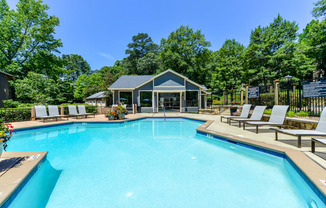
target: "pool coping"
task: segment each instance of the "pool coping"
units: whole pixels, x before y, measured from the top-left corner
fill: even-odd
[[[324,186],[321,180],[326,181],[326,170],[313,160],[302,152],[298,150],[295,150],[263,142],[237,136],[220,132],[210,130],[206,129],[214,122],[214,120],[210,120],[185,116],[170,116],[166,119],[175,118],[182,118],[192,120],[202,121],[206,122],[200,126],[196,129],[197,133],[201,134],[210,135],[209,137],[240,145],[249,148],[283,157],[288,160],[293,167],[303,178],[313,190],[326,205],[326,182]],[[71,121],[67,122],[50,124],[19,128],[15,129],[18,131],[22,131],[58,126],[73,124],[94,123],[125,123],[138,120],[149,119],[161,119],[165,117],[141,116],[143,117],[129,119],[125,120],[103,121]],[[16,194],[18,187],[19,191],[27,181],[25,179],[31,177],[38,168],[34,168],[24,177],[25,183],[20,183],[12,193],[4,200],[6,201],[11,196]],[[3,203],[0,198],[0,207],[2,207]],[[43,160],[37,164],[41,164]]]
[[[210,130],[206,129],[215,121],[207,120],[204,124],[197,128],[197,132],[206,135],[210,135],[212,139],[217,139],[235,144],[260,151],[279,156],[282,156],[289,161],[292,166],[326,205],[326,182],[324,185],[322,181],[326,181],[326,170],[313,160],[302,152],[297,150],[290,149],[288,148],[262,142],[228,134],[223,133]]]
[[[4,208],[8,207],[15,198],[20,191],[34,174],[41,166],[46,159],[48,151],[35,151],[31,152],[3,152],[2,158],[7,158],[9,159],[15,157],[22,157],[11,165],[8,169],[4,170],[0,178],[0,183],[4,185],[0,189],[0,208]],[[15,168],[16,164],[25,167],[23,168]]]

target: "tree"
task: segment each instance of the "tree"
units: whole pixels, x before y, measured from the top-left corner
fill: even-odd
[[[46,77],[45,75],[34,73],[36,72],[29,72],[27,76],[24,79],[18,80],[12,83],[15,89],[15,93],[17,97],[21,102],[28,103],[33,103],[46,104],[44,103],[55,104],[60,103],[64,101],[60,94],[59,84],[55,81]]]
[[[230,40],[226,40],[222,46],[216,54],[215,52],[217,62],[217,66],[213,72],[213,85],[223,90],[234,89],[242,84],[242,78],[244,73],[243,66],[243,55],[245,47],[234,39]]]
[[[137,74],[150,75],[155,74],[161,68],[161,64],[159,59],[159,55],[149,52],[143,57],[138,59],[136,68]]]
[[[100,91],[99,86],[103,86],[103,79],[99,74],[95,73],[94,73],[90,75],[92,76],[88,76],[85,74],[79,76],[76,82],[74,92],[74,97],[76,100],[81,102],[85,100],[85,98],[91,95]]]
[[[207,79],[205,69],[206,65],[210,62],[211,58],[211,53],[208,49],[211,45],[209,41],[207,41],[203,35],[200,30],[195,31],[187,26],[181,26],[175,31],[170,34],[167,39],[163,38],[161,41],[161,49],[160,58],[163,67],[162,70],[171,69],[188,77],[192,80],[202,84],[206,83]]]
[[[262,27],[260,26],[251,32],[249,45],[244,54],[245,60],[245,66],[247,70],[246,75],[245,73],[246,80],[252,79],[253,83],[257,84],[264,83],[264,84],[271,83],[276,79],[280,77],[280,71],[284,70],[281,63],[277,59],[273,59],[273,57],[278,50],[285,45],[294,41],[297,37],[298,26],[295,22],[291,22],[283,19],[279,14],[271,24],[266,27]]]
[[[312,15],[316,18],[321,17],[326,15],[326,0],[321,0],[317,1],[314,5],[313,12],[312,10]]]
[[[0,68],[5,71],[14,75],[18,78],[24,77],[32,69],[24,67],[26,62],[27,62],[38,53],[49,54],[53,52],[59,52],[57,48],[62,46],[60,39],[54,39],[55,27],[59,25],[59,19],[54,16],[49,16],[46,11],[49,9],[48,5],[43,4],[42,0],[21,0],[18,2],[16,10],[10,10],[5,0],[1,0],[0,5]],[[46,73],[50,74],[52,73],[48,72]]]
[[[307,53],[309,47],[305,44],[301,42],[298,43],[294,42],[289,42],[277,50],[271,60],[273,62],[277,62],[282,70],[279,71],[278,77],[281,78],[285,77],[287,75],[291,75],[293,81],[299,80],[312,79],[313,71],[317,68],[314,64],[314,58],[310,58]]]
[[[88,64],[86,60],[84,60],[82,56],[76,54],[72,54],[70,55],[63,55],[62,58],[64,62],[64,67],[66,70],[66,72],[63,78],[63,79],[67,81],[74,82],[78,79],[79,76],[84,74],[88,75],[90,73],[91,69],[90,65]]]
[[[313,20],[309,23],[308,23],[302,34],[300,34],[299,38],[299,42],[307,47],[305,51],[309,57],[315,59],[316,68],[319,75],[320,76],[325,76],[326,74],[326,20],[318,21],[320,20]]]
[[[128,48],[125,53],[129,55],[124,60],[124,65],[127,69],[129,74],[138,74],[140,75],[144,73],[143,71],[139,70],[137,70],[137,63],[139,59],[143,57],[148,53],[152,53],[156,54],[158,50],[158,45],[154,43],[147,33],[138,33],[138,35],[132,37],[132,42],[128,44]]]

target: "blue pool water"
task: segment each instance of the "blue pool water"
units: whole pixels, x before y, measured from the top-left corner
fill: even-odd
[[[326,207],[322,202],[293,168],[286,159],[201,135],[196,134],[196,130],[203,122],[184,119],[145,119],[121,124],[74,124],[23,131],[18,132],[12,139],[9,145],[8,151],[49,151],[47,159],[15,198],[9,207],[58,207],[62,208],[69,207],[99,207],[130,208],[197,207],[249,208],[256,207],[284,207],[289,208]]]

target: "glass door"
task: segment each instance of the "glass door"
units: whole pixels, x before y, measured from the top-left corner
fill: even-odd
[[[164,106],[166,111],[180,111],[180,93],[159,93],[159,111],[162,111]]]

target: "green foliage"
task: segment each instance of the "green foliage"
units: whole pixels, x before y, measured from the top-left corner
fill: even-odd
[[[223,100],[213,100],[213,105],[223,105]]]
[[[3,100],[4,107],[9,108],[17,108],[19,106],[19,102],[18,101],[14,101],[11,99],[7,100]]]
[[[321,0],[317,1],[314,5],[313,12],[312,10],[312,15],[317,18],[320,17],[325,16],[326,14],[326,0]]]
[[[63,79],[67,81],[74,82],[78,79],[79,76],[84,74],[88,75],[90,72],[91,68],[87,61],[83,59],[84,58],[79,55],[75,54],[70,54],[72,55],[63,55],[62,58],[64,62],[65,73],[63,77]]]
[[[15,92],[18,99],[22,102],[40,103],[41,104],[48,103],[52,104],[53,103],[61,102],[63,101],[61,96],[60,95],[59,85],[58,82],[54,81],[55,80],[50,79],[44,75],[35,73],[33,72],[29,72],[27,76],[24,79],[18,80],[12,83],[15,89]]]
[[[160,60],[159,59],[159,55],[149,52],[143,57],[138,59],[136,69],[136,73],[139,74],[150,75],[154,74],[158,71],[160,70],[161,64]]]
[[[325,76],[326,72],[326,20],[321,21],[317,20],[313,20],[309,23],[308,23],[302,34],[300,34],[299,39],[299,43],[306,46],[306,49],[304,50],[310,58],[314,60],[316,67],[318,76]]]
[[[16,109],[6,108],[4,109],[0,109],[0,120],[7,122],[22,121],[26,120],[30,120],[31,118],[31,108],[20,109]]]
[[[271,115],[272,110],[270,109],[266,109],[264,112],[264,114]]]
[[[60,39],[54,39],[55,27],[59,25],[59,19],[54,16],[49,16],[46,11],[49,9],[48,5],[43,4],[42,0],[21,0],[18,2],[16,10],[10,10],[5,0],[0,1],[0,9],[1,13],[0,20],[0,68],[5,71],[14,75],[18,78],[22,78],[26,76],[29,71],[34,70],[32,71],[44,70],[48,74],[55,75],[57,67],[42,68],[45,66],[50,66],[48,63],[44,64],[37,63],[32,66],[40,68],[30,68],[30,65],[36,60],[40,62],[44,61],[48,58],[54,58],[51,52],[58,52],[57,48],[62,46]]]
[[[297,114],[293,111],[288,111],[286,115],[289,117],[295,117],[296,115]]]
[[[138,65],[139,59],[145,57],[147,53],[157,54],[158,50],[158,45],[154,43],[147,33],[137,33],[139,34],[132,37],[132,42],[128,44],[128,48],[125,52],[129,55],[123,60],[124,64],[125,67],[128,72],[128,74],[138,74],[140,75],[145,74],[148,72],[147,70],[152,67],[148,67],[150,66],[144,67],[141,63],[139,67]],[[145,60],[150,60],[152,61],[157,58],[152,55],[147,57]],[[153,70],[151,68],[150,72]],[[157,70],[156,68],[154,72]]]
[[[245,52],[244,59],[245,57],[246,77],[247,80],[251,79],[251,83],[259,84],[262,83],[266,84],[269,83],[273,83],[274,80],[288,73],[287,69],[283,67],[282,63],[275,59],[275,53],[282,47],[289,43],[293,42],[297,38],[298,25],[294,22],[290,22],[284,19],[279,15],[278,15],[271,24],[266,27],[262,27],[260,26],[251,32],[249,45]]]
[[[160,56],[163,66],[162,70],[171,69],[181,74],[198,83],[205,84],[209,78],[209,73],[205,70],[212,57],[211,53],[208,49],[211,45],[210,41],[206,41],[205,37],[200,30],[195,31],[187,26],[181,26],[175,31],[171,32],[167,39],[162,38],[160,47],[161,49]]]
[[[214,53],[217,62],[216,67],[213,71],[212,75],[213,79],[212,85],[216,87],[213,88],[217,88],[225,90],[230,89],[234,89],[238,87],[242,84],[242,79],[244,71],[243,68],[243,58],[242,56],[245,49],[243,45],[233,39],[231,40],[226,40],[223,45],[221,49],[216,53]]]
[[[301,111],[295,114],[298,116],[303,117],[308,117],[309,115],[309,113],[304,111]]]
[[[95,73],[94,73],[90,75],[92,76],[88,76],[84,74],[78,77],[78,78],[75,84],[74,95],[75,99],[79,101],[84,101],[86,97],[87,97],[95,93],[100,91],[98,87],[103,85],[104,80],[103,79],[99,74]]]

